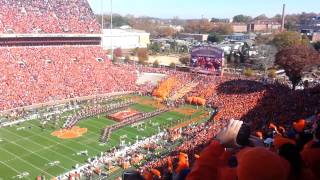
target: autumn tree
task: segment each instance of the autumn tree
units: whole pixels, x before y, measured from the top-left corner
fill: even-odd
[[[287,47],[301,45],[302,43],[302,39],[300,33],[291,31],[287,31],[289,32],[283,32],[276,35],[275,36],[272,42],[273,42],[274,45],[280,50]]]
[[[218,24],[214,29],[214,32],[224,35],[228,35],[232,33],[233,33],[233,28],[231,24],[220,23],[222,24]]]
[[[157,60],[156,59],[153,63],[153,67],[158,68],[159,66],[159,61]]]
[[[190,57],[188,56],[182,56],[184,57],[180,57],[179,60],[180,63],[186,65],[188,65],[190,61]]]
[[[170,63],[169,67],[173,69],[176,68],[176,64],[173,62],[171,63]]]
[[[147,18],[142,18],[143,17],[139,18],[130,18],[128,21],[128,23],[132,28],[146,31],[146,32],[150,33],[151,36],[154,37],[158,35],[157,31],[156,31],[159,26],[159,24],[157,22],[153,21],[152,20]]]
[[[254,75],[254,71],[250,68],[245,68],[243,72],[244,75],[250,77]]]
[[[185,25],[185,27],[184,25],[185,32],[192,33],[209,33],[213,30],[214,26],[213,23],[210,22],[206,20],[188,20]]]
[[[148,50],[145,48],[138,48],[137,50],[137,54],[138,60],[140,64],[147,64],[148,58],[149,60]]]
[[[156,29],[156,33],[157,32],[159,37],[173,37],[176,33],[175,29],[174,29],[170,27],[160,27]]]
[[[312,66],[319,65],[320,63],[320,54],[316,51],[313,49],[306,46],[305,46],[299,45],[301,46],[295,46],[283,49],[279,52],[277,53],[275,63],[285,70],[286,74],[289,78],[289,79],[292,83],[294,89],[298,84],[301,80],[303,75],[303,72],[309,71],[312,67]]]

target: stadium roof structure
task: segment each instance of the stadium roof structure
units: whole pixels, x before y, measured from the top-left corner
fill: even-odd
[[[56,37],[100,37],[103,35],[99,33],[89,34],[84,34],[78,33],[72,34],[56,33],[51,33],[49,34],[0,34],[0,38],[16,38],[33,37],[41,37],[45,38]]]

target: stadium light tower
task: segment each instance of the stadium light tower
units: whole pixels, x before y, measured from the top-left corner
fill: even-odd
[[[111,10],[110,14],[111,12],[110,19],[110,27],[111,31],[110,29],[111,33],[111,57],[113,61],[113,35],[112,30],[113,32],[112,28],[113,30],[113,6],[112,8],[113,4],[112,6],[112,0],[110,0],[110,6]]]
[[[104,25],[104,13],[103,4],[103,0],[101,0],[101,18],[102,16],[101,21],[101,25],[102,31],[103,33]]]
[[[102,32],[101,41],[101,46],[103,49],[104,43],[104,11],[103,4],[104,6],[103,1],[104,0],[101,0],[100,4],[101,2],[101,34]]]

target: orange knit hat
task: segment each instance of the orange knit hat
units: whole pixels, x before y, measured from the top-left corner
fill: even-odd
[[[306,125],[306,123],[304,119],[301,119],[295,122],[293,122],[293,126],[296,131],[300,133],[301,131],[302,133]]]
[[[237,176],[239,180],[258,180],[256,179],[263,180],[285,180],[288,178],[290,169],[290,164],[284,159],[278,155],[264,148],[258,147],[253,148],[247,148],[240,151],[237,155],[238,164],[237,171]]]
[[[291,144],[295,145],[296,143],[294,140],[280,136],[278,135],[277,137],[277,134],[274,138],[274,140],[273,144],[277,150],[278,149],[283,145],[286,144]]]

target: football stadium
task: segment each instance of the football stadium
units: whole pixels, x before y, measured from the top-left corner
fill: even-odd
[[[194,46],[190,51],[190,67],[171,67],[165,66],[155,67],[134,62],[114,62],[110,51],[101,47],[101,28],[87,0],[8,0],[0,2],[0,145],[0,180],[21,179],[54,180],[77,179],[133,179],[142,180],[163,179],[167,180],[176,179],[237,179],[241,180],[256,179],[320,179],[320,144],[320,86],[316,84],[307,88],[296,90],[286,81],[256,76],[248,76],[224,70],[224,50],[207,44]],[[303,54],[304,58],[320,60],[319,52],[311,51],[309,55]]]

